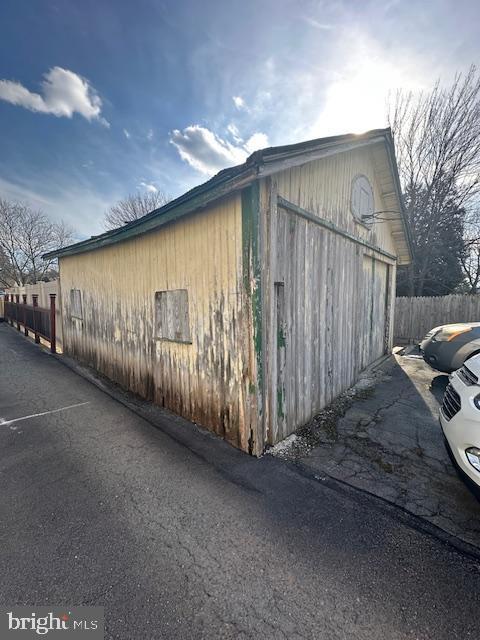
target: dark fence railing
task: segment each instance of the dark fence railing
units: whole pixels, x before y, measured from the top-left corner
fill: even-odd
[[[40,343],[40,338],[42,338],[50,343],[50,349],[54,354],[56,350],[55,294],[50,294],[50,309],[38,307],[37,302],[37,296],[33,295],[33,305],[26,305],[26,296],[24,296],[24,302],[19,302],[20,295],[15,295],[16,301],[13,294],[7,294],[5,298],[4,307],[4,319],[20,331],[22,325],[26,336],[30,332],[34,333],[36,343]]]

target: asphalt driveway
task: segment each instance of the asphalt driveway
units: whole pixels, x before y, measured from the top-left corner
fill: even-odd
[[[438,412],[448,377],[432,370],[413,348],[405,348],[374,371],[365,373],[355,393],[337,403],[341,406],[335,410],[335,406],[320,414],[303,432],[304,436],[292,440],[289,446],[280,448],[279,455],[299,461],[314,473],[335,478],[386,500],[424,519],[449,534],[480,548],[480,504],[458,477],[445,448],[438,418]]]
[[[267,456],[257,461],[166,412],[154,409],[148,420],[129,410],[108,386],[102,391],[9,327],[0,325],[0,520],[0,604],[104,606],[108,639],[236,638],[414,639],[475,638],[480,580],[478,557],[463,553],[419,528],[418,520],[367,495],[330,480],[318,481],[299,473],[289,463]]]

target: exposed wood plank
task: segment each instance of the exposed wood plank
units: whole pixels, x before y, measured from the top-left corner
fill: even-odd
[[[265,275],[265,283],[270,282],[271,293],[265,290],[265,299],[273,298],[274,282],[283,284],[286,332],[285,359],[281,364],[285,390],[285,420],[279,420],[273,405],[279,385],[278,376],[270,378],[268,395],[270,406],[269,442],[273,443],[285,437],[330,402],[335,396],[353,383],[362,369],[379,356],[392,341],[392,325],[387,321],[392,311],[387,294],[394,280],[396,259],[389,221],[374,224],[371,229],[356,224],[349,209],[351,179],[360,172],[368,175],[373,182],[377,209],[386,209],[371,158],[364,152],[329,158],[300,167],[293,167],[273,177],[270,186],[264,186],[274,196],[268,214],[270,218],[269,236],[272,247],[266,249],[272,257],[264,263],[273,271],[271,276]],[[275,315],[264,313],[265,333],[270,333],[266,357],[272,371],[278,372],[276,348],[272,338],[274,331],[267,325]]]
[[[348,232],[338,227],[333,223],[328,220],[319,217],[280,196],[278,196],[278,205],[314,223],[324,227],[335,233],[344,237],[351,241],[366,247],[375,252],[392,261],[396,261],[397,257],[389,252],[385,251],[379,247],[372,244],[367,241]]]

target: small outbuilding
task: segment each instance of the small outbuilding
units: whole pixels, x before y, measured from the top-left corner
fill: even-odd
[[[361,371],[392,348],[396,266],[408,264],[411,257],[408,231],[405,221],[391,130],[382,128],[362,135],[343,135],[257,151],[244,164],[221,171],[213,178],[137,221],[46,255],[59,257],[64,352],[89,365],[127,389],[216,432],[233,445],[255,455],[289,435],[356,381]]]

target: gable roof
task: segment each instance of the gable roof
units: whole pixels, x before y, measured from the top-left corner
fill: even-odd
[[[200,210],[227,194],[240,190],[258,178],[267,176],[286,168],[303,164],[310,161],[369,145],[383,142],[390,167],[391,186],[388,195],[394,198],[395,206],[390,212],[392,220],[397,221],[397,228],[392,232],[397,246],[400,264],[409,263],[411,256],[411,245],[408,226],[406,221],[391,132],[389,128],[372,130],[360,135],[350,134],[327,137],[289,145],[265,148],[254,152],[243,164],[222,170],[209,180],[139,219],[128,223],[121,227],[45,254],[44,258],[60,257],[93,250],[124,241],[156,229],[168,223]]]

